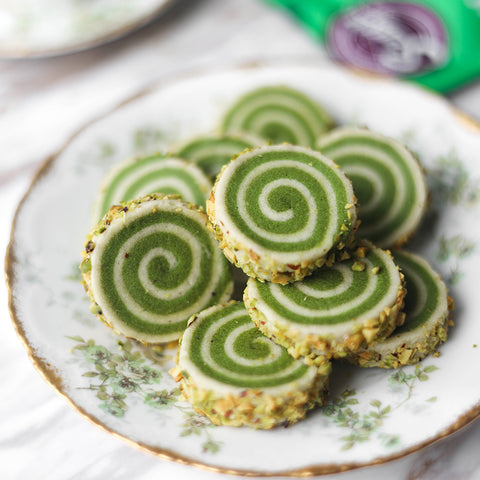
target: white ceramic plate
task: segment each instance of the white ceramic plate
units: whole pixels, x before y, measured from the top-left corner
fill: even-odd
[[[147,23],[172,3],[172,0],[99,0],[92,1],[77,0],[9,0],[0,4],[0,57],[33,57],[58,55],[86,49],[117,38]]]
[[[143,93],[79,132],[60,153],[46,162],[20,206],[13,227],[7,262],[11,314],[33,362],[47,381],[81,413],[100,426],[161,457],[229,472],[302,475],[327,473],[388,461],[420,448],[462,427],[480,415],[480,384],[477,366],[480,362],[480,338],[478,276],[480,265],[480,230],[479,226],[480,188],[480,130],[439,97],[408,84],[357,75],[333,65],[294,64],[284,65],[259,65],[173,79]],[[409,248],[424,255],[447,281],[456,304],[455,325],[438,358],[426,358],[420,365],[393,371],[335,365],[329,404],[294,426],[267,431],[212,426],[178,398],[178,390],[168,373],[174,352],[150,350],[115,335],[89,312],[89,303],[79,282],[78,264],[84,239],[90,227],[92,205],[101,179],[112,165],[132,155],[167,148],[194,135],[215,130],[226,107],[241,93],[261,84],[287,84],[305,91],[325,106],[338,123],[359,123],[406,142],[418,155],[425,168],[433,196],[430,212]]]

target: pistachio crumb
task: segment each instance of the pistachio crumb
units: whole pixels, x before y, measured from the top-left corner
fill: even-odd
[[[379,273],[380,269],[380,267],[378,266],[376,266],[371,269],[373,270],[371,270],[374,275],[377,275]]]
[[[91,269],[91,260],[90,258],[86,258],[81,262],[80,267],[80,269],[82,273],[86,273],[90,271]]]
[[[333,253],[327,258],[326,263],[326,265],[330,267],[331,266],[335,263],[335,254]]]
[[[96,315],[101,315],[102,313],[102,311],[100,307],[96,304],[91,304],[90,309],[91,313],[95,314]]]
[[[355,271],[360,272],[365,270],[366,266],[363,262],[359,261],[355,261],[353,265],[352,266],[352,270]]]
[[[361,258],[365,258],[368,252],[368,247],[362,246],[360,247],[358,247],[354,253],[354,256]]]

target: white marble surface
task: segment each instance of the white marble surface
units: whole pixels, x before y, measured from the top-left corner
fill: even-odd
[[[265,59],[280,59],[300,57],[324,59],[325,53],[292,20],[258,0],[183,0],[165,16],[146,28],[120,41],[84,53],[49,59],[21,61],[0,61],[0,196],[3,208],[0,217],[0,252],[5,252],[15,207],[28,187],[35,170],[42,160],[57,149],[83,124],[110,109],[139,90],[170,75],[198,68]],[[137,450],[90,424],[70,408],[42,379],[31,364],[9,320],[6,289],[0,286],[0,462],[3,479],[144,479],[165,478],[188,479],[226,479],[231,477],[165,461]],[[391,463],[328,476],[336,480],[364,480],[372,478],[388,478],[394,480],[480,480],[480,458],[477,453],[480,440],[480,423],[478,421],[454,435],[423,450]],[[453,95],[451,99],[458,106],[480,119],[480,82]]]

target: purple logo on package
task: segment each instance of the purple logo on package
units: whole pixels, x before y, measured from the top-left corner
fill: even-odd
[[[390,74],[410,74],[433,68],[445,60],[447,49],[447,38],[444,26],[435,14],[421,6],[412,3],[400,2],[374,2],[348,11],[336,19],[331,26],[328,36],[328,45],[334,57],[343,62],[371,71]]]

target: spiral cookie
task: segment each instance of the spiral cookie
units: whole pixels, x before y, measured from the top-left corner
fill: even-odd
[[[111,206],[123,201],[129,201],[151,193],[174,194],[179,194],[184,201],[194,203],[200,206],[205,206],[206,197],[211,187],[211,183],[208,177],[196,166],[182,159],[165,157],[160,155],[156,155],[135,159],[127,160],[113,169],[105,179],[95,205],[94,217],[97,222],[108,210]]]
[[[111,208],[97,227],[90,232],[82,252],[83,260],[80,266],[83,276],[84,284],[92,302],[92,311],[105,323],[120,334],[148,343],[157,343],[177,339],[186,327],[187,319],[193,314],[213,304],[228,300],[233,289],[231,271],[207,226],[207,218],[204,212],[194,205],[181,202],[177,196],[166,196],[155,194]]]
[[[207,211],[215,233],[225,254],[230,261],[243,269],[248,275],[279,283],[286,283],[299,280],[325,263],[333,263],[336,254],[351,242],[352,234],[356,221],[355,201],[351,184],[339,168],[330,160],[318,153],[307,148],[285,145],[261,147],[242,153],[226,166],[218,177],[207,203]]]
[[[396,326],[403,322],[402,306],[405,293],[402,276],[387,252],[366,243],[357,249],[352,258],[334,264],[330,267],[323,267],[302,281],[287,285],[276,285],[272,283],[262,283],[252,278],[249,279],[244,295],[245,304],[254,322],[263,333],[276,342],[286,347],[291,355],[297,358],[302,356],[307,364],[321,364],[332,357],[342,357],[390,334]]]
[[[417,255],[402,251],[393,251],[394,260],[401,269],[405,277],[407,291],[404,310],[406,315],[404,324],[396,329],[390,337],[383,341],[370,346],[364,350],[353,353],[346,357],[350,362],[365,367],[396,368],[402,365],[414,364],[435,351],[436,347],[447,339],[447,332],[450,321],[449,314],[453,307],[453,301],[448,297],[446,286],[437,274],[426,261]]]
[[[253,325],[243,303],[234,303],[218,305],[205,310],[191,318],[182,338],[177,357],[177,366],[169,372],[179,382],[183,394],[196,410],[207,416],[213,423],[235,426],[249,426],[261,429],[268,429],[280,424],[284,425],[298,421],[315,405],[324,403],[326,386],[330,365],[325,365],[321,372],[291,357],[284,348],[270,341]]]
[[[181,147],[177,154],[179,157],[184,158],[196,164],[208,175],[212,177],[216,177],[223,166],[229,162],[234,156],[246,149],[261,145],[264,141],[260,139],[245,135],[226,135],[215,136],[213,135],[195,138]]]
[[[426,208],[427,194],[423,173],[417,161],[405,147],[395,140],[370,131],[366,129],[345,127],[336,129],[320,138],[317,149],[340,165],[353,184],[354,190],[359,202],[358,213],[360,219],[359,236],[369,239],[379,247],[388,248],[402,245],[416,229]]]
[[[250,132],[276,144],[286,142],[292,144],[313,147],[318,136],[332,127],[333,123],[328,114],[308,96],[294,89],[284,86],[265,86],[252,91],[241,97],[228,111],[224,118],[222,127],[224,132]]]

